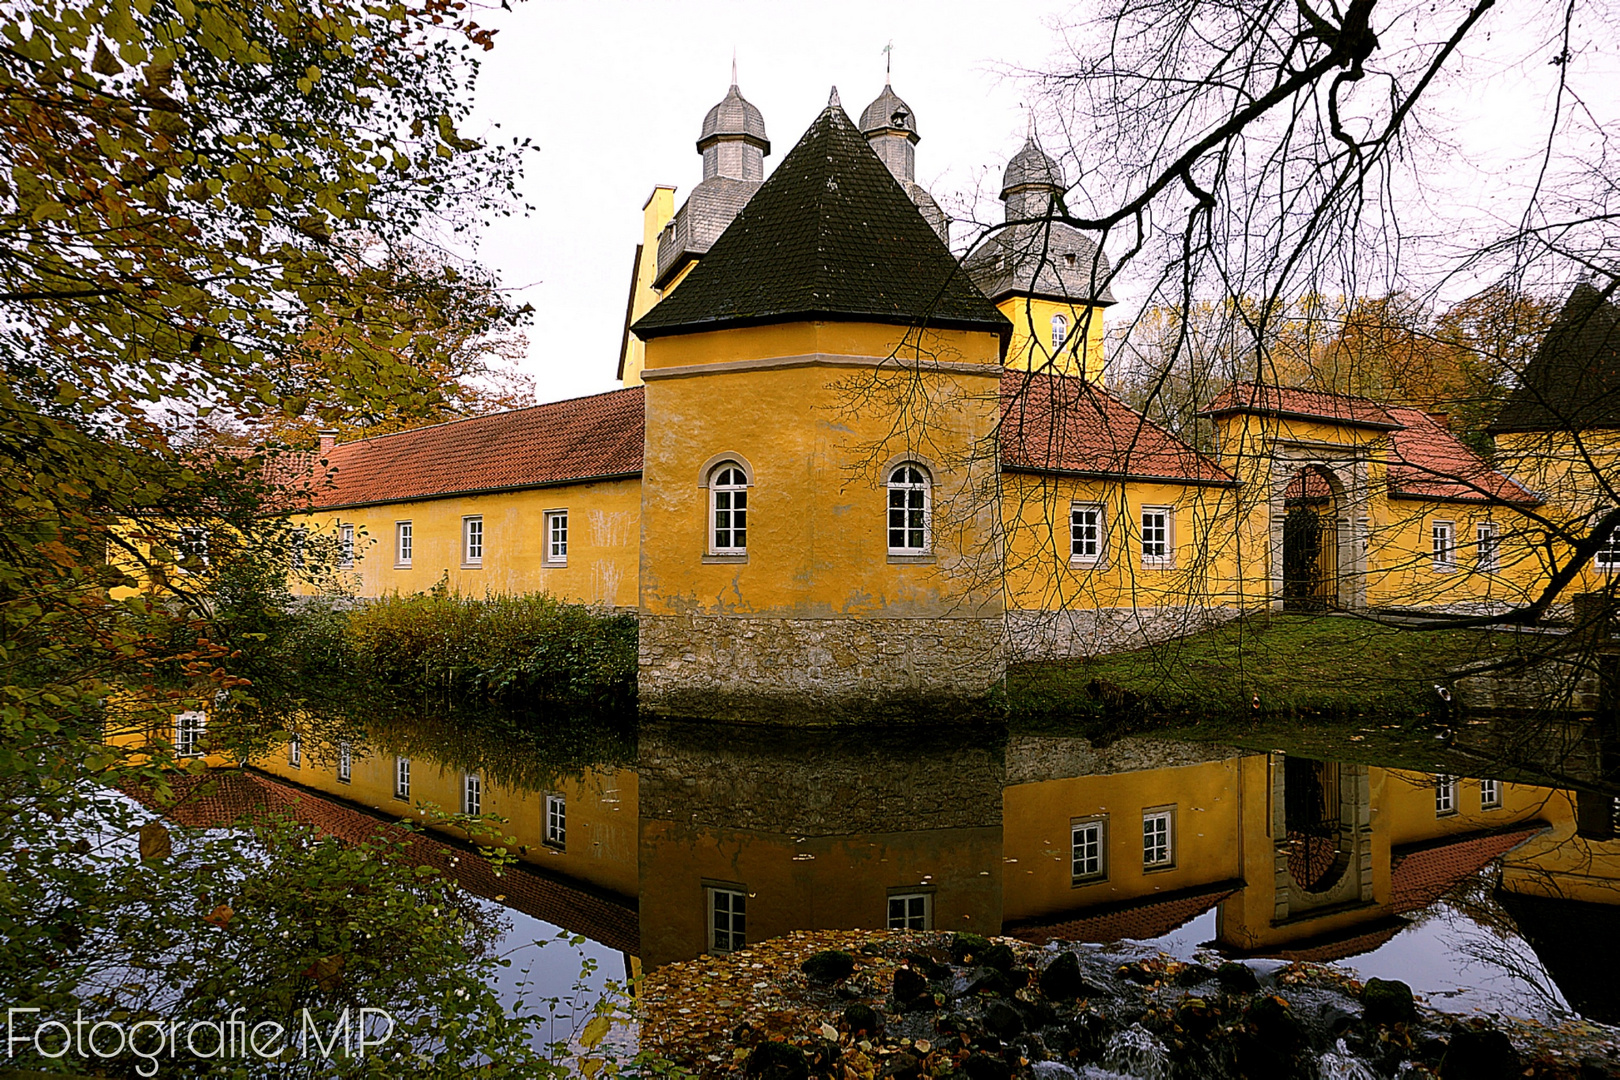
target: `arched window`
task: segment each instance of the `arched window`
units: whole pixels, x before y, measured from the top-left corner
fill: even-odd
[[[718,554],[741,554],[746,553],[748,484],[747,476],[740,465],[728,460],[715,468],[710,481],[712,536],[712,552]]]
[[[1061,315],[1054,315],[1051,322],[1052,348],[1054,352],[1062,347],[1066,340],[1068,327],[1066,318]]]
[[[914,463],[904,463],[894,469],[888,478],[888,549],[891,554],[921,554],[929,551],[929,477],[922,467]]]

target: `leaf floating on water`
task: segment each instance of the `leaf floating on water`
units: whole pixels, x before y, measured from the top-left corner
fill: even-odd
[[[141,825],[139,832],[139,853],[142,860],[164,861],[172,855],[172,841],[169,831],[161,822],[154,820]]]
[[[210,914],[204,917],[204,921],[222,929],[226,928],[234,914],[233,909],[226,904],[222,903],[214,908]]]

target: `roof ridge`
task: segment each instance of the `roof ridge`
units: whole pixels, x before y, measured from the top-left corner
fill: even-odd
[[[335,443],[333,448],[352,446],[405,435],[409,435],[481,420],[488,420],[528,412],[545,408],[641,390],[642,386],[628,386],[605,391],[526,406],[458,418]]]

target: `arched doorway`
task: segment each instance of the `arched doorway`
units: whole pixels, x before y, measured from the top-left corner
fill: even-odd
[[[1284,814],[1288,872],[1298,887],[1308,893],[1321,893],[1339,883],[1350,863],[1344,828],[1340,766],[1336,763],[1311,760],[1289,756],[1284,761]]]
[[[1338,537],[1338,509],[1333,485],[1325,469],[1311,465],[1295,474],[1284,491],[1283,572],[1284,610],[1320,611],[1339,607]]]

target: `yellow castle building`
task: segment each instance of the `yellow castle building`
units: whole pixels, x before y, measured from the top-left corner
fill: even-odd
[[[1001,195],[1008,223],[961,258],[948,247],[949,221],[915,178],[917,114],[887,86],[855,124],[834,98],[767,178],[765,121],[734,84],[700,126],[703,179],[678,208],[673,188],[657,187],[645,204],[617,370],[622,390],[320,448],[328,476],[302,523],[339,540],[351,586],[361,597],[424,590],[441,581],[460,593],[536,591],[639,613],[641,704],[653,712],[715,716],[884,710],[976,698],[998,681],[1010,659],[1076,656],[1122,649],[1263,607],[1477,611],[1523,603],[1546,584],[1548,539],[1523,527],[1523,510],[1585,516],[1602,496],[1543,475],[1562,459],[1566,482],[1580,455],[1536,450],[1565,431],[1541,415],[1501,431],[1539,471],[1519,480],[1474,456],[1436,415],[1338,395],[1239,383],[1208,404],[1217,450],[1205,455],[1129,408],[1105,388],[1102,320],[1113,299],[1108,260],[1091,239],[1054,217],[1068,186],[1063,168],[1030,137],[1006,168]],[[1620,564],[1612,541],[1569,590],[1598,587]]]

